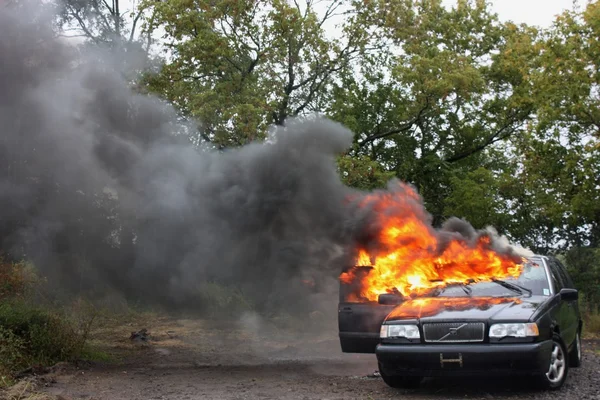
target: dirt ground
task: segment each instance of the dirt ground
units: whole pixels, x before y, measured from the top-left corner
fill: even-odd
[[[373,355],[341,354],[334,327],[318,334],[313,330],[321,322],[308,319],[302,329],[277,328],[254,317],[248,317],[237,323],[217,323],[199,320],[154,319],[139,327],[140,320],[115,326],[107,324],[93,333],[92,344],[110,354],[111,360],[60,366],[48,374],[21,382],[21,388],[12,392],[13,398],[87,399],[141,400],[156,399],[365,399],[521,399],[600,399],[600,342],[586,340],[584,367],[573,369],[563,390],[558,392],[542,392],[530,389],[527,380],[467,379],[428,379],[417,390],[399,390],[388,388],[375,373],[376,361]],[[150,334],[150,340],[136,342],[129,339],[130,332],[146,327]],[[24,384],[41,395],[25,395]]]

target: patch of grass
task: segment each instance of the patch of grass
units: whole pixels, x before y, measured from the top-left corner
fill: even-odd
[[[79,358],[83,360],[90,361],[102,362],[107,363],[112,363],[116,361],[115,357],[107,352],[96,348],[92,346],[85,346],[81,353]]]
[[[17,262],[8,262],[0,255],[0,301],[19,299],[24,299],[33,297],[34,291],[42,285],[44,281],[37,273],[35,268],[32,264],[23,261]]]
[[[51,365],[60,361],[67,361],[77,358],[80,354],[86,339],[61,315],[27,303],[23,301],[10,301],[0,304],[0,369],[9,372],[15,372],[33,365]]]
[[[597,312],[593,313],[583,313],[584,326],[583,330],[585,334],[591,337],[596,337],[600,336],[600,313]]]
[[[101,349],[87,344],[92,327],[99,313],[96,307],[89,302],[82,299],[77,299],[66,306],[55,302],[51,304],[45,299],[46,306],[40,305],[40,295],[44,281],[37,273],[33,265],[24,262],[10,263],[0,257],[0,388],[5,388],[15,384],[14,376],[19,372],[31,367],[41,367],[50,366],[60,362],[82,359],[93,361],[111,362],[113,358]]]
[[[589,302],[587,296],[582,294],[580,297],[579,306],[582,315],[583,323],[583,336],[587,338],[595,338],[600,336],[600,311],[597,305],[591,302]]]

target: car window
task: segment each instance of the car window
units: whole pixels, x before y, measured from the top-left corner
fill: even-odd
[[[566,287],[570,288],[574,288],[573,282],[572,281],[567,271],[565,266],[557,260],[553,260],[557,267],[560,276],[565,286]]]
[[[555,293],[558,293],[561,289],[565,287],[561,275],[560,277],[559,269],[558,265],[554,262],[554,260],[549,259],[548,258],[547,263],[550,268],[551,276],[553,284],[555,291]]]

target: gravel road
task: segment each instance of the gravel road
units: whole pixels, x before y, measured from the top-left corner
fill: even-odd
[[[177,400],[208,399],[401,399],[411,400],[439,399],[600,399],[600,341],[584,340],[584,362],[581,368],[571,369],[568,381],[560,392],[548,392],[531,389],[529,380],[503,379],[428,379],[417,390],[400,390],[388,388],[381,379],[373,373],[377,368],[374,355],[341,354],[337,340],[330,337],[293,339],[280,331],[280,337],[253,334],[244,336],[244,332],[220,327],[207,328],[201,321],[165,322],[154,330],[168,333],[154,335],[148,344],[131,344],[124,334],[116,334],[121,339],[111,339],[120,360],[107,363],[92,363],[75,368],[71,366],[58,373],[43,378],[42,390],[61,399],[103,399],[126,400],[173,399]]]

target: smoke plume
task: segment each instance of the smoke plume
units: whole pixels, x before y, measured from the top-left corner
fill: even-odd
[[[293,121],[276,131],[273,141],[220,152],[202,149],[191,144],[188,136],[194,127],[183,124],[173,108],[156,98],[132,92],[125,77],[122,59],[100,51],[86,53],[55,38],[49,14],[40,11],[36,8],[0,6],[0,249],[6,253],[33,260],[44,274],[67,289],[99,294],[109,288],[129,296],[167,306],[201,307],[212,282],[236,288],[260,310],[281,307],[308,309],[335,293],[338,273],[351,262],[354,242],[369,240],[369,214],[377,210],[360,207],[347,199],[363,196],[341,184],[335,165],[335,156],[351,145],[352,133],[336,123],[321,119],[301,122]],[[420,199],[410,200],[424,217],[428,218]],[[471,229],[463,226],[448,231],[472,236]]]
[[[99,52],[86,54],[53,38],[49,15],[26,9],[0,8],[0,130],[0,156],[2,164],[0,192],[1,249],[33,259],[50,277],[66,286],[91,291],[109,286],[129,295],[167,305],[198,304],[209,281],[237,287],[261,308],[291,297],[290,306],[297,306],[299,294],[322,292],[317,286],[335,280],[345,253],[340,250],[348,236],[341,204],[349,191],[340,181],[335,166],[335,155],[347,149],[353,137],[347,129],[327,120],[291,122],[276,132],[273,143],[255,144],[219,153],[193,147],[186,136],[192,127],[181,125],[173,108],[152,97],[131,92],[113,55]],[[37,15],[34,21],[21,16]]]

